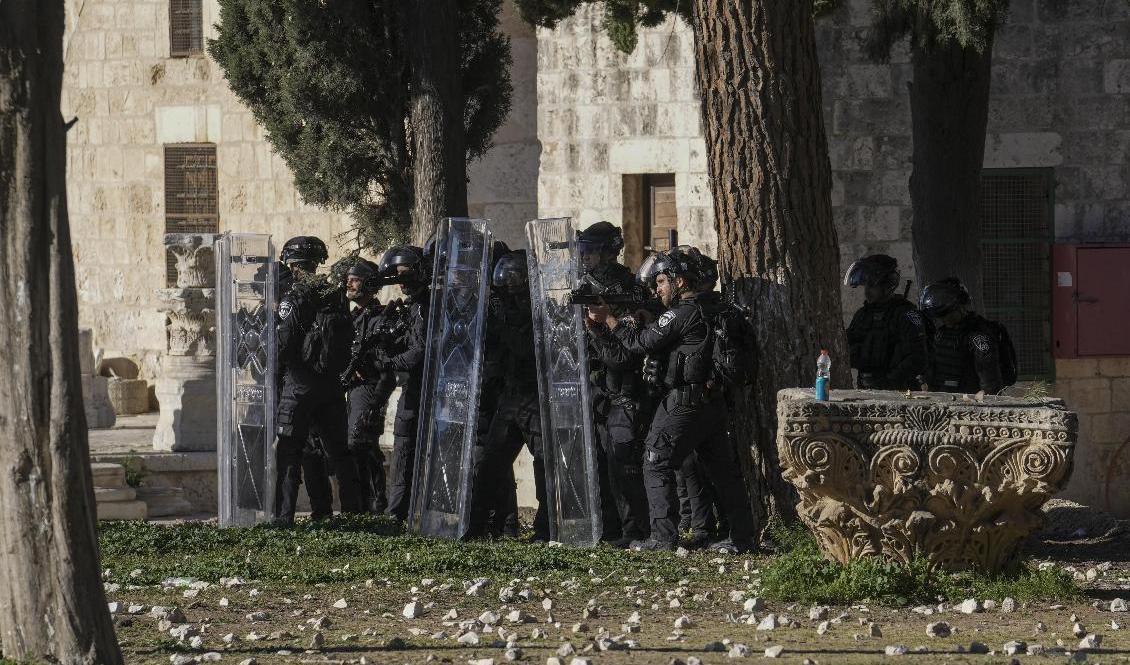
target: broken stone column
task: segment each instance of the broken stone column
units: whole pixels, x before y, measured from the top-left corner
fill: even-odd
[[[801,498],[797,508],[802,521],[813,531],[826,556],[842,563],[871,554],[906,563],[920,556],[936,567],[948,570],[998,571],[1014,559],[1023,540],[1043,524],[1041,506],[1064,486],[1070,477],[1078,420],[1059,400],[988,396],[981,401],[969,396],[941,393],[903,393],[883,391],[834,391],[832,401],[816,402],[811,390],[788,389],[778,392],[778,454],[785,479],[796,487]]]
[[[108,379],[97,374],[97,363],[94,352],[92,330],[85,328],[79,330],[78,341],[80,360],[81,383],[84,409],[88,428],[99,429],[114,427],[116,416],[108,391]]]
[[[155,384],[155,393],[160,405],[160,414],[153,440],[155,449],[170,451],[210,451],[216,448],[216,412],[214,314],[213,234],[165,234],[165,247],[176,260],[177,276],[176,287],[157,290],[166,317],[167,349],[161,360],[161,373]]]

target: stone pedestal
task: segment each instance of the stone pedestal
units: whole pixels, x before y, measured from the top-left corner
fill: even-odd
[[[178,275],[175,288],[158,289],[157,293],[162,303],[161,310],[166,314],[167,350],[161,361],[161,373],[155,384],[155,393],[160,405],[160,415],[153,440],[154,449],[170,451],[201,451],[216,450],[216,422],[214,282],[212,243],[215,236],[211,234],[167,234],[164,239],[167,250],[175,258]]]
[[[214,359],[209,357],[200,358],[189,356],[165,356],[162,361],[162,375],[155,383],[155,393],[160,405],[160,412],[153,440],[154,449],[166,451],[207,451],[216,449],[216,388]]]
[[[108,379],[96,374],[96,360],[93,347],[92,329],[80,329],[78,337],[80,360],[81,384],[84,408],[88,428],[100,429],[113,427],[116,420],[115,411],[108,392]]]
[[[145,520],[147,516],[147,507],[144,502],[137,500],[135,489],[127,485],[124,467],[120,464],[106,463],[92,463],[92,477],[94,485],[97,518],[101,520]]]
[[[1076,414],[1066,410],[1061,401],[989,396],[982,401],[945,393],[916,393],[908,398],[903,393],[879,391],[835,391],[831,402],[815,402],[811,390],[787,389],[778,394],[778,451],[785,478],[799,490],[799,516],[814,533],[827,557],[845,563],[860,556],[877,555],[903,562],[922,556],[934,566],[949,570],[998,570],[1015,557],[1022,541],[1042,525],[1041,505],[1065,485],[1071,473],[1077,426]]]

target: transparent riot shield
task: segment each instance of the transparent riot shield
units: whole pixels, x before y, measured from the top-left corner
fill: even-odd
[[[409,524],[413,532],[451,539],[460,538],[467,530],[470,511],[469,501],[483,356],[482,342],[490,277],[492,236],[485,220],[454,218],[443,220],[437,233],[428,323],[428,334],[422,384],[416,461]]]
[[[571,219],[536,219],[526,224],[530,253],[528,259],[533,320],[538,369],[545,466],[551,538],[562,543],[584,546],[596,545],[600,537],[601,526],[593,417],[588,376],[587,344],[583,327],[581,307],[572,305],[569,298],[570,291],[577,285],[578,275],[575,233]]]
[[[277,271],[270,235],[225,233],[215,241],[216,283],[216,367],[218,402],[218,422],[219,520],[222,527],[252,525],[273,519],[276,473],[275,468],[276,348],[275,307]]]

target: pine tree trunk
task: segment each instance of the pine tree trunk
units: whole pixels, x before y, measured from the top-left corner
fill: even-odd
[[[412,141],[415,199],[412,218],[414,242],[421,243],[432,233],[439,219],[448,216],[465,216],[467,212],[467,181],[461,84],[457,0],[408,0],[412,76],[410,107],[410,129]]]
[[[981,295],[979,195],[988,115],[992,41],[983,53],[953,43],[948,46],[930,45],[930,49],[912,48],[914,79],[910,87],[913,141],[913,169],[910,181],[910,191],[913,209],[913,253],[919,286],[950,276],[960,276],[978,303]]]
[[[6,0],[0,3],[0,313],[0,346],[3,370],[0,374],[0,635],[4,657],[18,661],[114,664],[122,661],[101,582],[87,435],[81,392],[75,283],[67,213],[65,183],[65,132],[60,111],[64,6],[62,0]]]
[[[828,348],[834,360],[836,385],[848,384],[846,345],[842,329],[838,247],[830,200],[831,172],[822,117],[820,77],[810,0],[694,0],[693,17],[698,87],[701,97],[723,281],[753,313],[759,360],[750,394],[731,415],[735,440],[750,442],[753,503],[763,522],[772,514],[790,522],[795,516],[795,494],[781,476],[776,447],[776,393],[781,388],[814,385],[815,361],[821,348]]]

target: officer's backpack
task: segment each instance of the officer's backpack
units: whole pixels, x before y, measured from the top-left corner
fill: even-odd
[[[1017,354],[1005,325],[995,321],[987,321],[989,327],[993,334],[997,345],[1001,376],[1004,386],[1010,386],[1016,383],[1018,376],[1018,363]]]
[[[337,376],[347,368],[350,360],[354,329],[352,318],[340,299],[331,295],[320,300],[314,318],[306,334],[302,349],[302,359],[318,374]]]
[[[752,382],[755,359],[755,351],[753,330],[743,311],[736,306],[730,305],[713,314],[710,319],[713,336],[713,374],[725,387],[735,387],[747,385]]]

